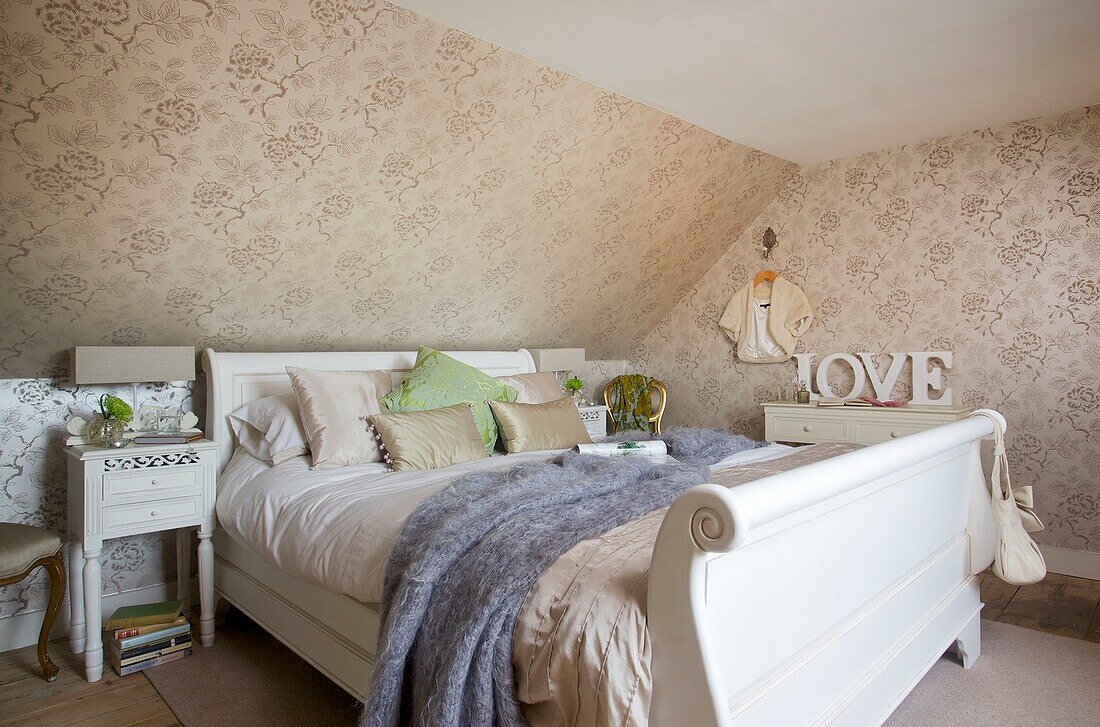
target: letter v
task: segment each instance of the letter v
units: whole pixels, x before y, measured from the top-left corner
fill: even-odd
[[[880,380],[876,366],[870,353],[856,353],[863,363],[875,393],[876,398],[883,401],[888,400],[897,381],[908,354],[897,352],[889,352],[892,360],[884,379]]]

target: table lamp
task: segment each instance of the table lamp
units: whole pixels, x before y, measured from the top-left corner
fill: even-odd
[[[139,408],[137,393],[139,383],[177,381],[193,381],[195,377],[195,350],[193,346],[77,346],[71,349],[71,370],[73,382],[78,385],[97,384],[130,384],[132,388],[132,405],[136,416]]]

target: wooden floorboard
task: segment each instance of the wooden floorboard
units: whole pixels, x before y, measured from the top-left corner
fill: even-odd
[[[102,681],[90,684],[84,680],[81,657],[70,654],[66,640],[50,644],[50,653],[61,669],[57,682],[48,683],[41,679],[34,647],[0,654],[0,727],[19,725],[49,727],[77,725],[81,727],[175,727],[179,722],[145,676],[140,673],[120,678],[106,665]],[[983,573],[980,582],[984,603],[983,618],[1100,643],[1100,582],[1052,574],[1038,584],[1019,587],[1009,585],[989,573]]]
[[[986,572],[981,575],[980,584],[982,601],[986,604],[982,610],[982,618],[997,620],[1020,588],[1006,583],[991,573]]]
[[[1096,643],[1100,643],[1100,600],[1099,598],[1093,614],[1093,615],[1088,633],[1086,635],[1086,640]]]
[[[996,620],[1002,622],[1077,639],[1085,639],[1088,634],[1100,595],[1098,582],[1051,573],[1040,583],[1018,589]]]
[[[50,643],[49,651],[54,662],[61,667],[57,681],[50,683],[42,679],[35,646],[0,654],[0,726],[54,727],[76,725],[83,727],[168,727],[180,723],[145,676],[140,673],[121,678],[106,664],[103,679],[92,684],[83,678],[83,656],[71,654],[66,639]]]

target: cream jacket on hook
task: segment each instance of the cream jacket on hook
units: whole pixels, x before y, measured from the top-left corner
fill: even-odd
[[[759,297],[751,281],[731,298],[719,322],[721,328],[737,346],[737,355],[740,360],[752,363],[766,363],[786,361],[792,356],[798,338],[805,334],[813,319],[813,313],[806,295],[798,286],[778,276],[772,284],[770,298]]]

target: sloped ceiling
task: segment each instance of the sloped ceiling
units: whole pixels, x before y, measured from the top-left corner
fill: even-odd
[[[6,8],[0,39],[0,199],[2,264],[0,370],[7,377],[59,374],[64,349],[77,344],[193,343],[228,350],[409,348],[421,343],[458,348],[571,345],[587,347],[590,357],[625,357],[637,338],[655,326],[749,224],[797,168],[789,162],[733,142],[391,5],[319,0],[279,8],[257,0],[205,5],[117,0],[91,5],[36,1]]]
[[[405,6],[608,89],[659,108],[726,137],[804,165],[1076,108],[1100,101],[1100,6],[1096,0],[851,0],[676,0],[401,0]]]

